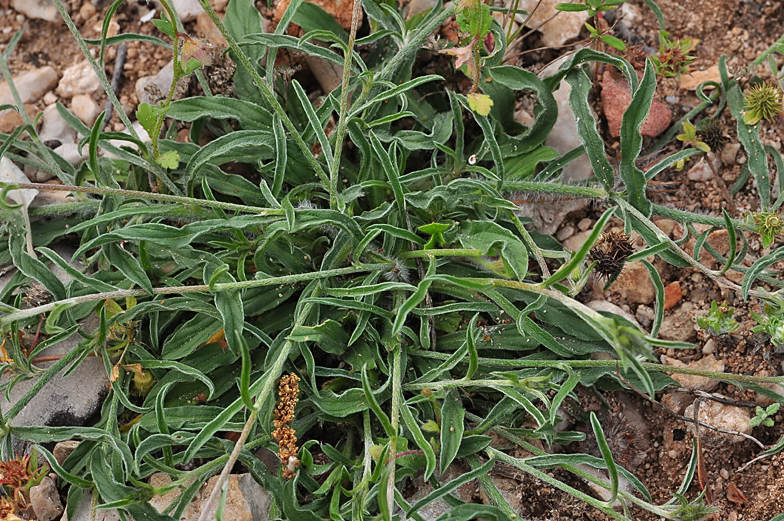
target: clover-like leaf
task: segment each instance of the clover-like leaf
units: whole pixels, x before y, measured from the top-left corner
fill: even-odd
[[[493,105],[492,99],[487,94],[472,93],[467,95],[467,98],[470,108],[477,113],[483,116],[488,116]]]
[[[177,167],[179,163],[179,155],[175,150],[171,150],[162,154],[156,158],[156,161],[161,167],[169,169],[173,169]]]

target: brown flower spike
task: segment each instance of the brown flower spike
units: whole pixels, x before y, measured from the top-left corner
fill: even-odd
[[[271,435],[278,441],[279,448],[278,455],[285,468],[283,474],[284,479],[294,477],[294,471],[299,464],[296,455],[298,451],[296,433],[290,426],[294,418],[294,412],[298,399],[298,385],[299,377],[293,374],[281,376],[279,383],[279,402],[274,412],[275,418],[273,422],[275,429]]]

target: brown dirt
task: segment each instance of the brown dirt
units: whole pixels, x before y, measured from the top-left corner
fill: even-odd
[[[784,3],[779,0],[657,0],[673,36],[699,39],[692,70],[703,71],[718,63],[719,55],[727,53],[729,70],[741,70],[781,35],[784,24]],[[681,483],[694,439],[684,423],[636,396],[607,394],[610,409],[605,414],[605,427],[615,438],[616,457],[647,485],[656,503],[666,502]],[[763,451],[749,440],[734,444],[703,445],[702,455],[713,502],[719,509],[714,519],[724,521],[765,521],[784,510],[784,453],[752,463],[742,471],[737,471]],[[724,362],[728,373],[763,375],[782,375],[781,357],[771,353],[771,345],[749,332],[754,323],[748,312],[759,308],[754,298],[745,303],[737,294],[720,287],[693,270],[657,264],[665,285],[678,281],[682,292],[681,301],[666,312],[666,317],[683,313],[683,303],[690,302],[695,316],[704,316],[712,300],[725,300],[736,309],[735,316],[742,326],[729,337],[718,339],[714,356]],[[65,25],[25,19],[10,8],[10,0],[0,0],[0,48],[4,48],[14,33],[24,28],[25,35],[8,62],[13,74],[49,64],[59,72],[83,58]],[[655,196],[655,202],[718,215],[723,207],[739,212],[757,208],[757,194],[751,181],[730,201],[726,200],[717,181],[697,182],[688,180],[683,172],[668,170],[658,180],[677,182],[676,192]],[[510,477],[519,492],[524,515],[531,519],[555,521],[565,519],[605,520],[609,518],[559,490],[517,473]],[[149,43],[130,43],[119,96],[126,111],[132,114],[138,102],[133,87],[138,77],[156,73],[170,58],[168,52]],[[128,0],[115,15],[120,31],[160,35],[152,26],[138,21],[144,3]],[[676,97],[670,105],[675,120],[699,102],[693,92],[679,88],[677,80],[666,80],[659,86],[659,98]],[[82,16],[91,9],[79,10],[91,0],[70,0],[71,15],[85,37],[98,38],[103,12]],[[643,22],[631,28],[649,46],[657,46],[657,23],[641,0],[630,0],[643,15]],[[753,435],[769,447],[784,435],[784,415],[777,414],[775,427],[754,429]],[[665,353],[687,363],[702,358],[702,348],[709,338],[703,331],[697,332],[696,349]],[[755,402],[755,393],[722,383],[716,391],[733,400]],[[781,149],[784,130],[781,124],[764,126],[763,142]],[[732,185],[740,171],[740,162],[724,166],[719,175],[727,185]],[[548,61],[554,57],[553,52],[537,52],[521,57],[519,63],[531,68],[544,63],[530,63],[535,56]],[[598,209],[571,216],[564,226],[573,225],[586,217],[596,221]],[[556,469],[553,473],[583,491],[590,492],[583,483]],[[634,314],[636,306],[609,294],[606,298]],[[760,240],[750,240],[750,256],[762,256]],[[106,71],[110,78],[113,71],[114,50],[108,51]],[[658,518],[636,509],[634,519],[652,521]],[[739,503],[735,494],[727,494],[734,485],[749,501]],[[602,404],[585,396],[583,406],[602,409]],[[734,139],[734,130],[726,113],[722,121],[728,128],[727,133]],[[522,49],[536,47],[537,35],[532,35]],[[116,114],[109,123],[117,131],[122,127]],[[692,499],[699,491],[695,483],[687,494]],[[632,408],[641,419],[630,422]],[[95,96],[102,107],[106,95]],[[784,62],[780,55],[776,57],[780,67]],[[588,301],[599,294],[584,296]],[[185,28],[193,32],[193,22]]]
[[[781,36],[784,25],[784,3],[772,0],[751,2],[720,0],[657,0],[664,14],[668,31],[676,38],[690,37],[700,41],[693,52],[697,58],[690,69],[704,71],[717,64],[720,56],[727,54],[729,71],[740,71]],[[616,442],[614,455],[649,488],[655,503],[666,503],[678,488],[685,473],[694,439],[684,422],[634,395],[617,393],[604,396],[610,404],[603,424],[611,443]],[[719,509],[711,519],[726,521],[748,520],[767,521],[784,510],[784,454],[776,454],[743,467],[764,451],[750,440],[731,444],[725,438],[722,442],[702,443],[702,457],[712,504]],[[687,320],[706,315],[712,300],[725,301],[735,308],[735,318],[741,325],[733,334],[717,339],[715,357],[725,363],[725,372],[750,375],[782,375],[782,359],[763,335],[753,335],[750,330],[756,324],[748,310],[759,311],[759,302],[752,298],[744,302],[739,294],[724,289],[693,269],[675,268],[660,261],[656,263],[665,285],[678,281],[682,293],[681,300],[665,313],[665,317],[685,315]],[[671,168],[659,175],[658,181],[674,183],[675,191],[651,196],[656,203],[712,215],[721,215],[722,207],[740,216],[746,211],[758,209],[758,195],[751,181],[729,201],[723,196],[721,184],[732,185],[738,177],[745,156],[741,148],[735,163],[723,165],[719,173],[723,183],[715,179],[707,182],[691,181],[685,176],[690,164],[680,173]],[[536,520],[589,519],[603,521],[610,518],[559,491],[526,478],[519,478],[527,515]],[[675,121],[700,102],[692,91],[684,90],[675,79],[660,82],[657,95],[662,101],[668,96]],[[654,17],[641,0],[632,0],[643,15],[643,22],[631,28],[650,46],[658,46],[658,26]],[[777,414],[773,428],[758,427],[751,433],[769,449],[784,436],[783,415]],[[695,341],[696,349],[659,351],[687,363],[703,358],[702,348],[711,337],[703,331],[698,331]],[[745,391],[732,385],[720,384],[715,392],[733,400],[748,402],[765,402],[752,391]],[[584,297],[586,301],[605,298],[633,314],[637,306],[594,286]],[[762,127],[762,142],[781,150],[784,126],[779,122]],[[595,222],[603,208],[573,215],[562,225],[576,228],[579,221],[587,217]],[[726,110],[721,120],[733,143],[737,142],[733,123]],[[750,259],[764,255],[758,237],[750,237]],[[653,521],[660,518],[636,508],[632,513],[635,520]],[[687,495],[692,499],[700,492],[696,478]],[[589,493],[585,484],[567,480],[571,485]],[[605,134],[606,143],[617,149],[617,141]],[[739,283],[741,275],[730,271],[729,279]],[[642,415],[642,419],[629,419],[629,410]],[[767,70],[752,71],[766,79]],[[694,306],[687,316],[684,304]],[[776,57],[779,68],[784,61],[780,55]],[[722,243],[718,232],[715,242]],[[671,145],[670,152],[680,149]]]

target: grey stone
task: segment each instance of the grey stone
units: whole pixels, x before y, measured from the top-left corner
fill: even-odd
[[[65,70],[57,88],[57,93],[64,98],[71,98],[80,94],[92,94],[98,91],[101,87],[100,81],[89,63],[85,60],[70,67]]]
[[[553,200],[535,201],[524,203],[520,206],[520,215],[531,218],[535,229],[544,234],[553,235],[568,214],[583,209],[587,204],[587,200],[581,199]],[[575,117],[568,100],[571,89],[567,82],[563,81],[553,95],[558,106],[558,116],[555,124],[544,144],[563,154],[582,145],[577,129]],[[583,155],[565,166],[563,170],[563,181],[577,181],[586,179],[592,176],[593,172],[587,155]],[[545,78],[556,73],[558,69],[569,57],[568,55],[557,60],[544,69],[539,75],[540,78]],[[530,118],[523,110],[515,116],[524,124],[531,124]],[[520,8],[527,8],[520,4]]]
[[[732,143],[725,146],[724,150],[720,154],[721,161],[726,165],[730,165],[734,163],[736,159],[737,154],[741,147],[741,143]]]
[[[71,108],[75,115],[84,123],[91,128],[101,112],[101,109],[91,96],[86,94],[80,94],[73,97],[71,104]]]
[[[108,392],[109,382],[103,363],[99,357],[86,357],[67,377],[62,376],[66,368],[44,385],[10,422],[15,426],[77,426],[82,425],[100,410],[104,398]],[[10,392],[7,400],[5,393],[0,399],[0,408],[4,413],[16,404],[38,381],[37,377],[16,384]],[[65,356],[74,349],[83,338],[77,333],[66,339],[53,345],[41,352],[39,356]],[[82,322],[82,328],[92,332],[98,325],[98,319],[94,314]],[[70,278],[62,269],[55,266],[50,266],[52,273],[66,284]],[[73,250],[68,250],[61,246],[57,245],[52,248],[67,261],[71,260]],[[16,453],[24,453],[26,445],[23,441],[15,440]],[[42,368],[50,367],[56,362],[44,362],[36,365]],[[14,375],[7,373],[0,380],[4,383]],[[71,263],[76,269],[80,269],[80,265]]]
[[[53,480],[48,476],[43,478],[40,484],[30,489],[30,503],[38,521],[52,521],[62,515],[64,509],[60,499],[58,490]]]
[[[84,493],[81,501],[77,507],[73,517],[70,521],[121,521],[117,510],[95,510],[95,515],[91,518],[91,510],[92,494],[89,490]],[[62,521],[69,521],[68,515],[63,515]]]
[[[18,12],[29,18],[47,20],[45,21],[53,22],[61,20],[60,16],[52,0],[13,0],[12,7]]]
[[[585,23],[589,18],[588,11],[570,12],[559,11],[554,8],[561,1],[557,0],[520,0],[518,8],[533,14],[527,24],[528,28],[535,28],[541,26],[538,30],[542,33],[542,45],[549,47],[559,47],[571,40],[577,38]],[[507,7],[511,7],[511,1]]]
[[[587,306],[595,311],[608,312],[622,317],[638,327],[640,326],[635,317],[628,312],[616,305],[604,300],[595,300],[588,303]]]
[[[229,478],[229,484],[225,509],[223,518],[235,521],[267,521],[269,517],[269,512],[272,502],[272,496],[254,480],[250,474],[231,474]],[[202,487],[186,508],[180,521],[197,521],[202,511],[202,507],[207,501],[218,480],[218,476],[214,476],[207,481],[206,485]],[[180,496],[180,491],[175,489],[162,496],[155,496],[150,501],[151,505],[161,512]],[[171,479],[166,473],[155,473],[150,478],[150,485],[157,488],[171,483]],[[212,506],[208,519],[214,519],[214,513],[217,509],[217,503]]]
[[[439,499],[422,508],[418,513],[426,521],[433,521],[442,515],[448,512],[452,509],[443,499]],[[409,503],[413,504],[433,492],[432,486],[428,483],[424,483],[421,476],[414,479],[413,484],[416,490],[407,500]],[[473,481],[463,484],[451,493],[466,503],[472,502],[475,488],[477,482]],[[438,480],[444,485],[465,473],[459,465],[452,463]],[[408,518],[404,515],[401,515],[401,521],[407,521],[414,518]]]
[[[109,382],[102,361],[97,357],[86,357],[76,369],[67,376],[63,377],[64,369],[47,383],[13,419],[11,423],[15,426],[75,426],[82,425],[100,410],[103,400],[107,393]],[[5,413],[25,395],[37,383],[38,377],[16,384],[11,391],[9,401],[4,394],[0,402],[0,407]],[[42,351],[40,356],[64,356],[74,349],[83,339],[78,333]],[[56,362],[46,362],[37,365],[43,368],[49,367]],[[5,383],[12,375],[3,375],[1,382]],[[97,325],[97,320],[93,328],[84,326],[89,332]]]
[[[65,460],[76,448],[80,442],[75,440],[68,440],[56,444],[53,450],[53,455],[61,466]]]
[[[23,170],[25,175],[30,181],[42,183],[50,180],[55,176],[48,171],[39,169],[34,166],[29,164],[25,164]]]
[[[42,126],[39,135],[41,141],[45,143],[53,141],[58,141],[62,144],[69,143],[75,143],[77,138],[77,134],[76,130],[69,126],[65,120],[58,111],[56,105],[50,105],[43,111],[42,122]]]
[[[140,140],[147,143],[151,143],[151,139],[149,135],[146,130],[142,127],[140,122],[136,121],[132,123],[133,130],[135,130]],[[124,146],[135,149],[139,148],[135,144],[127,141],[121,140],[111,140],[108,142],[115,146],[119,147]],[[106,152],[106,157],[113,158],[115,157],[112,153]],[[126,134],[131,134],[126,128],[121,131]]]
[[[404,9],[406,20],[410,19],[414,16],[418,14],[422,13],[431,9],[437,4],[437,0],[412,0],[407,3]]]
[[[712,401],[701,401],[697,418],[702,422],[725,431],[735,432],[750,435],[753,428],[749,425],[751,415],[748,409]],[[712,429],[700,427],[700,435],[709,443],[717,444],[728,443],[734,444],[746,440],[743,436],[720,433]],[[684,416],[694,418],[694,403],[685,408]],[[694,423],[689,423],[688,427],[691,432],[695,432]]]
[[[205,12],[198,0],[172,0],[173,7],[183,22],[188,22],[196,19],[198,15]],[[155,1],[156,6],[160,9],[161,7],[160,2]]]
[[[694,166],[692,166],[687,173],[688,179],[695,181],[707,181],[715,177],[715,172],[717,172],[721,165],[721,161],[716,157],[712,163],[714,169],[711,169],[711,165],[706,160],[704,155]]]
[[[171,60],[155,75],[139,77],[135,85],[135,92],[140,103],[146,103],[150,105],[155,105],[164,99],[169,91],[174,77],[173,72],[173,63]]]
[[[86,145],[82,147],[81,155],[79,151],[78,143],[65,143],[55,149],[54,152],[61,156],[73,166],[77,166],[88,158],[88,148]]]
[[[22,103],[33,103],[39,100],[50,90],[56,85],[58,76],[57,72],[50,66],[44,66],[19,75],[13,79],[16,88],[21,99]],[[0,104],[16,104],[7,82],[3,81],[0,85]]]
[[[636,311],[635,316],[638,322],[643,326],[647,328],[651,326],[655,317],[655,313],[653,309],[648,306],[643,305],[639,305]]]
[[[563,154],[583,144],[577,132],[577,122],[569,101],[571,86],[565,81],[561,81],[559,88],[554,91],[553,95],[558,107],[558,117],[552,130],[548,135],[545,144]],[[564,166],[562,178],[566,181],[577,181],[587,179],[594,174],[588,156],[584,155]],[[538,74],[541,79],[554,75],[558,70],[571,56],[567,55],[549,65]]]
[[[0,160],[0,182],[11,183],[27,183],[28,179],[21,169],[7,157],[3,156]],[[10,202],[28,207],[40,192],[35,189],[15,189],[7,192],[6,197]]]
[[[694,320],[692,314],[693,308],[693,304],[689,302],[685,302],[670,315],[665,317],[662,323],[659,335],[662,339],[690,342],[696,339],[696,333]]]
[[[567,239],[573,235],[575,231],[574,227],[567,225],[560,229],[556,234],[556,239],[561,242]]]

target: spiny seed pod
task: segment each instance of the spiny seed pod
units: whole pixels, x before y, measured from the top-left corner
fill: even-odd
[[[720,153],[731,139],[724,135],[724,129],[720,122],[715,118],[710,118],[701,121],[698,125],[697,131],[698,137],[701,141],[707,144],[713,152]]]
[[[757,123],[762,119],[768,121],[772,121],[775,117],[783,112],[782,101],[784,94],[781,89],[777,86],[765,83],[752,85],[744,98],[744,107],[745,111],[744,118],[745,123],[749,125],[753,125]]]
[[[591,249],[589,255],[589,260],[596,262],[595,269],[596,273],[601,277],[608,279],[613,279],[619,275],[626,261],[633,252],[633,248],[629,240],[629,236],[619,232],[609,232],[603,234],[595,245]]]

